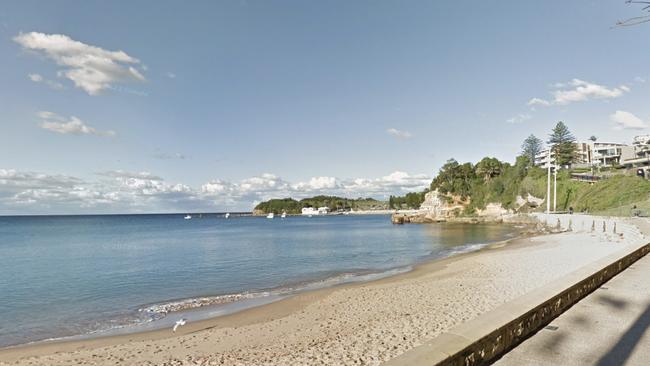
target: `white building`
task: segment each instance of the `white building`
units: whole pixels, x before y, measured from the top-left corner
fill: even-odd
[[[304,207],[303,209],[302,207],[301,213],[302,215],[306,215],[310,216],[314,215],[318,215],[318,210],[313,208],[314,207]]]
[[[627,146],[622,149],[621,156],[621,164],[629,168],[632,167],[650,166],[650,135],[643,135],[639,136],[634,136],[633,143],[631,146]]]
[[[534,166],[538,166],[543,168],[547,168],[549,163],[553,164],[555,163],[555,159],[552,152],[549,156],[549,149],[545,149],[535,156]]]
[[[589,163],[595,166],[607,167],[621,164],[621,158],[623,150],[627,145],[619,143],[597,142],[590,142],[591,157]]]
[[[328,207],[320,207],[317,209],[313,207],[303,207],[300,214],[308,216],[319,215],[326,215],[330,212]]]
[[[624,148],[628,145],[618,143],[598,142],[589,141],[585,142],[576,143],[575,159],[573,163],[574,166],[596,166],[605,167],[622,164],[622,157]],[[545,149],[537,155],[534,162],[536,166],[546,168],[549,161],[548,149]],[[551,165],[555,163],[555,159],[551,151],[550,161]]]
[[[576,160],[573,166],[592,167],[599,167],[624,166],[627,168],[644,167],[650,167],[650,135],[640,135],[634,137],[632,145],[628,145],[620,143],[591,141],[588,142],[576,143]],[[548,149],[545,149],[535,157],[535,165],[543,168],[547,168],[549,161]],[[555,160],[551,152],[550,163],[554,164]]]

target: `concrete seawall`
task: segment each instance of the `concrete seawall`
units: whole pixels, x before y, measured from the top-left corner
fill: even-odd
[[[385,363],[389,366],[400,365],[483,365],[491,363],[545,326],[562,313],[607,281],[650,252],[650,244],[636,226],[624,220],[583,215],[556,215],[536,214],[536,218],[548,226],[567,231],[597,231],[612,240],[624,240],[632,245],[624,250],[617,252],[528,293],[489,312],[449,330],[433,339]]]

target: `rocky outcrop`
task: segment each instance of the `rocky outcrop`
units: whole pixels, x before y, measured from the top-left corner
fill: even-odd
[[[498,217],[513,214],[513,210],[503,208],[501,203],[488,203],[485,209],[478,209],[476,210],[479,217]]]
[[[459,197],[454,197],[441,195],[437,190],[425,193],[425,198],[419,210],[413,213],[402,213],[398,212],[393,214],[391,219],[394,224],[413,223],[426,223],[447,221],[460,215],[469,201],[463,199]]]
[[[492,222],[501,222],[509,220],[515,213],[512,209],[507,209],[503,207],[501,203],[488,203],[485,208],[476,210],[477,216],[463,216],[465,209],[470,203],[470,199],[463,199],[457,196],[448,196],[440,194],[437,190],[426,193],[423,203],[417,212],[405,213],[397,212],[392,215],[391,220],[394,224],[415,223],[424,223],[447,222],[449,221],[467,223]],[[528,204],[531,207],[536,206],[539,199],[529,195],[526,199],[519,197],[523,203],[517,205],[521,207]]]
[[[519,195],[516,198],[517,211],[522,212],[529,212],[542,205],[545,199],[536,197],[529,194],[525,198]]]

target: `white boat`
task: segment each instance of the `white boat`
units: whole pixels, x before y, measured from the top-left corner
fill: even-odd
[[[226,213],[224,217],[227,219],[230,217],[230,213]]]
[[[281,218],[286,218],[286,212],[284,212],[281,214]]]
[[[192,216],[188,214],[188,216],[187,214],[184,218],[185,220],[189,220],[192,219]]]
[[[268,219],[273,219],[274,217],[274,213],[272,212],[270,213],[266,216]]]

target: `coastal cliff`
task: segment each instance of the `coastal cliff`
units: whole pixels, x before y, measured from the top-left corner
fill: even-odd
[[[408,212],[394,212],[390,220],[395,224],[414,223],[457,222],[473,223],[482,222],[501,222],[519,212],[528,212],[541,204],[544,199],[537,198],[529,194],[526,198],[517,195],[517,209],[510,209],[504,208],[502,204],[494,202],[488,204],[482,209],[475,209],[475,214],[471,215],[465,215],[466,209],[471,203],[471,198],[464,199],[459,196],[447,195],[442,194],[437,190],[426,193],[424,200],[419,210]]]

